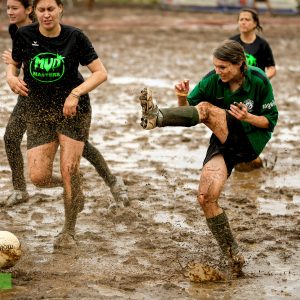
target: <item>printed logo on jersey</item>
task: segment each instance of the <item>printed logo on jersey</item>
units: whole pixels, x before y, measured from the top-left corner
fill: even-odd
[[[257,65],[257,61],[255,57],[253,55],[246,53],[245,52],[246,60],[247,65],[251,66],[255,66]]]
[[[243,104],[245,104],[247,108],[248,113],[249,112],[252,112],[253,110],[254,105],[254,101],[250,99],[248,99],[244,101]]]
[[[31,60],[30,67],[30,73],[32,77],[38,81],[46,83],[54,82],[60,80],[64,74],[65,70],[64,57],[58,54],[47,52],[45,53],[41,53],[37,55]]]

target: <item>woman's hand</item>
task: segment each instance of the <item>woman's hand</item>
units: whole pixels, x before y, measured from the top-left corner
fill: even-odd
[[[238,102],[233,102],[235,103],[230,105],[230,110],[227,111],[233,116],[239,120],[246,120],[248,116],[247,106],[241,102],[237,103]]]
[[[66,117],[71,117],[75,116],[77,112],[77,108],[79,100],[79,95],[75,94],[71,92],[67,98],[66,98],[63,109],[63,115]]]
[[[7,80],[8,85],[9,85],[11,90],[16,94],[23,96],[28,96],[29,89],[28,91],[27,85],[25,81],[15,76],[7,76],[6,80]]]
[[[189,80],[185,80],[175,85],[175,92],[177,96],[187,97],[186,96],[188,95],[189,89]]]

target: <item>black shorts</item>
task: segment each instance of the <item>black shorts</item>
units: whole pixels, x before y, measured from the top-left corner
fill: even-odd
[[[84,142],[88,140],[89,132],[91,121],[91,110],[88,95],[83,95],[80,99],[77,112],[74,117],[63,117],[63,104],[59,105],[54,105],[46,107],[28,106],[27,117],[27,149],[29,149],[58,140],[58,134],[62,134],[75,140]]]
[[[207,152],[203,164],[204,165],[209,161],[217,154],[222,154],[224,158],[227,169],[228,175],[229,177],[235,165],[242,162],[248,162],[254,160],[257,156],[254,150],[245,133],[242,125],[240,121],[232,116],[226,111],[226,118],[228,129],[228,135],[227,139],[223,145],[215,135],[216,134],[212,134]]]

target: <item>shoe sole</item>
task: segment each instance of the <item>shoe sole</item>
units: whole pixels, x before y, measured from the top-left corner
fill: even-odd
[[[142,112],[141,125],[144,129],[148,130],[152,129],[156,127],[158,111],[158,107],[157,106],[154,102],[152,96],[152,91],[148,88],[144,88],[141,92],[141,94],[139,98],[142,109]]]

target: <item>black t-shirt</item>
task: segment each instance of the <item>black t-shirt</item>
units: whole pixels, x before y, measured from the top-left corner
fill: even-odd
[[[252,66],[256,66],[263,70],[264,72],[266,67],[275,66],[275,62],[272,51],[270,46],[266,40],[258,36],[256,36],[256,38],[254,42],[250,44],[246,44],[241,40],[240,35],[236,35],[232,37],[229,39],[239,42],[243,47],[244,48],[247,60],[247,64]]]
[[[14,40],[16,33],[18,29],[17,25],[15,24],[10,24],[8,30],[8,31],[10,35],[12,40]]]
[[[29,97],[35,100],[36,104],[50,102],[64,102],[65,98],[70,92],[74,88],[83,82],[84,80],[78,70],[79,64],[84,65],[88,65],[98,57],[90,41],[82,31],[74,27],[61,24],[61,31],[59,36],[51,38],[43,36],[39,31],[39,26],[36,22],[18,29],[13,40],[13,49],[12,56],[15,61],[23,64],[24,72],[24,79],[29,89]]]

